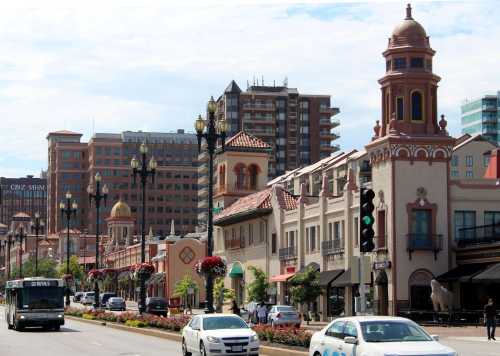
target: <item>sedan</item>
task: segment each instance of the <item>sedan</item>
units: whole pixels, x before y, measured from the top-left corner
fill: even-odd
[[[259,349],[260,345],[258,336],[241,317],[231,314],[206,314],[206,315],[196,315],[182,331],[182,350],[184,356],[188,356],[194,354],[200,354],[200,356],[225,355],[254,356],[259,356]]]
[[[165,298],[157,297],[148,297],[150,298],[146,298],[146,313],[157,315],[164,316],[166,317],[168,313],[168,303],[166,299]]]
[[[126,309],[126,304],[124,299],[120,297],[112,297],[110,298],[109,298],[106,304],[106,308],[110,310],[114,310],[125,311]]]
[[[298,313],[295,308],[291,306],[281,305],[278,305],[271,307],[268,316],[268,321],[273,327],[290,325],[300,327],[301,321],[300,317]]]
[[[349,356],[353,355],[366,356],[403,356],[408,355],[431,356],[457,356],[457,352],[450,348],[439,343],[439,337],[430,335],[422,328],[411,320],[395,317],[368,316],[364,317],[350,317],[337,319],[312,336],[309,353],[310,356],[335,355]]]

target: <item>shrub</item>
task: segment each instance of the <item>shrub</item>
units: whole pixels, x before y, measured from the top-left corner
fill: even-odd
[[[146,327],[147,325],[146,323],[140,320],[127,320],[125,323],[126,326],[140,328]]]
[[[90,314],[86,313],[82,315],[83,319],[90,320],[95,320],[96,318],[96,316],[92,314]]]

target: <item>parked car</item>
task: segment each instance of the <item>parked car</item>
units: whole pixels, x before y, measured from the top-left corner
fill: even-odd
[[[112,292],[105,292],[100,294],[100,305],[102,306],[106,306],[107,301],[112,297],[116,297],[117,296],[116,293]]]
[[[74,302],[79,302],[77,303],[81,302],[81,300],[84,294],[84,292],[76,292],[74,296]]]
[[[106,304],[106,308],[110,310],[114,310],[125,311],[126,309],[126,303],[124,299],[120,297],[112,297],[110,298],[109,298]]]
[[[448,356],[458,356],[456,351],[439,343],[437,335],[430,335],[416,323],[408,319],[397,317],[368,316],[364,317],[349,317],[336,319],[320,331],[313,334],[310,345],[309,354],[311,356],[342,354],[350,355],[355,354],[375,356],[395,355]]]
[[[184,356],[193,355],[209,356],[216,355],[231,355],[235,354],[240,355],[258,356],[260,344],[258,336],[241,317],[233,314],[207,314],[203,315],[196,315],[182,331],[182,351]]]
[[[154,314],[156,315],[167,316],[168,312],[168,303],[166,299],[165,298],[157,297],[148,297],[150,298],[146,298],[146,313]]]
[[[301,321],[300,315],[293,306],[280,305],[276,305],[271,307],[268,314],[268,322],[272,327],[279,326],[291,326],[289,325],[300,327]]]
[[[81,303],[85,305],[90,305],[94,303],[95,301],[95,294],[92,290],[91,292],[85,292],[81,299]]]

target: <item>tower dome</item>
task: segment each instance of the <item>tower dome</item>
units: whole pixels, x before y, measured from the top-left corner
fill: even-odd
[[[124,202],[120,199],[112,208],[110,214],[111,218],[130,218],[131,216],[131,210],[128,204]]]
[[[425,30],[421,24],[413,19],[411,14],[412,9],[410,4],[408,4],[406,10],[406,18],[399,24],[395,28],[389,41],[389,48],[399,47],[403,46],[422,47],[429,47],[428,37]]]

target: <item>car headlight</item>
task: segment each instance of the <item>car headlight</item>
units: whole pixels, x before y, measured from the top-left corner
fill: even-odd
[[[250,338],[250,342],[255,342],[259,340],[258,336],[256,333],[254,336],[253,334]]]
[[[219,338],[211,336],[207,336],[207,341],[211,342],[212,343],[219,343],[222,341]]]
[[[20,319],[25,319],[25,317],[26,316],[22,315],[21,314]]]

